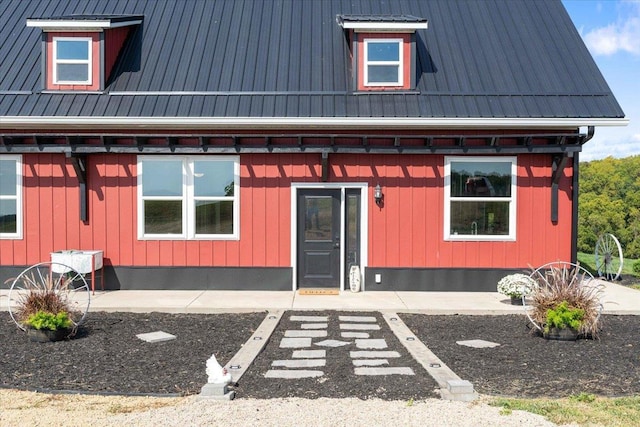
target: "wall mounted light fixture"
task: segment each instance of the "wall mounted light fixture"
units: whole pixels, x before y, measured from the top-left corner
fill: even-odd
[[[375,203],[379,206],[381,206],[383,201],[384,196],[382,192],[381,186],[378,184],[377,184],[374,190],[374,197]]]

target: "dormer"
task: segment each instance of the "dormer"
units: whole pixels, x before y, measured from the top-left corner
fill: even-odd
[[[26,26],[42,28],[42,86],[45,90],[58,91],[103,91],[119,55],[131,31],[143,22],[143,16],[121,15],[73,15],[69,16],[44,18],[28,18]]]
[[[354,86],[358,91],[387,91],[410,90],[415,89],[416,83],[416,29],[427,29],[428,25],[427,20],[409,15],[337,15],[337,22],[344,29],[351,48]]]

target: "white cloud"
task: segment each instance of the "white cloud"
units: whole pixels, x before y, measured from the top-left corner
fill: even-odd
[[[636,55],[640,55],[640,2],[636,1],[630,1],[626,2],[622,2],[618,11],[618,18],[616,22],[603,27],[596,28],[584,34],[584,39],[587,45],[592,52],[597,55],[611,55],[621,51]]]

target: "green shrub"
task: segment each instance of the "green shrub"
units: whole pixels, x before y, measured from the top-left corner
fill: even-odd
[[[640,260],[637,260],[633,262],[632,268],[634,273],[638,275],[640,275]]]
[[[42,329],[48,329],[53,331],[61,329],[66,329],[72,327],[72,323],[66,311],[61,311],[56,314],[44,311],[39,311],[34,314],[30,315],[25,323],[35,329],[41,330]]]
[[[566,328],[570,328],[578,331],[581,328],[585,313],[583,309],[570,307],[569,306],[567,301],[563,301],[555,307],[547,310],[545,328],[545,332],[549,332],[550,328],[557,328],[561,329]]]

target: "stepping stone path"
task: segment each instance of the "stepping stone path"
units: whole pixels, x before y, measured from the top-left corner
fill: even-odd
[[[270,369],[264,374],[265,378],[286,379],[295,379],[320,377],[324,375],[324,369],[331,369],[327,364],[327,352],[335,351],[339,347],[345,347],[348,351],[352,361],[355,375],[377,376],[400,375],[416,375],[410,367],[395,366],[394,362],[403,356],[399,352],[388,350],[386,339],[375,337],[382,332],[381,324],[385,325],[383,320],[379,321],[375,316],[339,316],[338,317],[339,330],[329,330],[330,316],[321,316],[291,315],[290,322],[299,322],[299,329],[286,330],[280,342],[279,347],[285,349],[292,349],[291,359],[281,360],[272,360]]]

